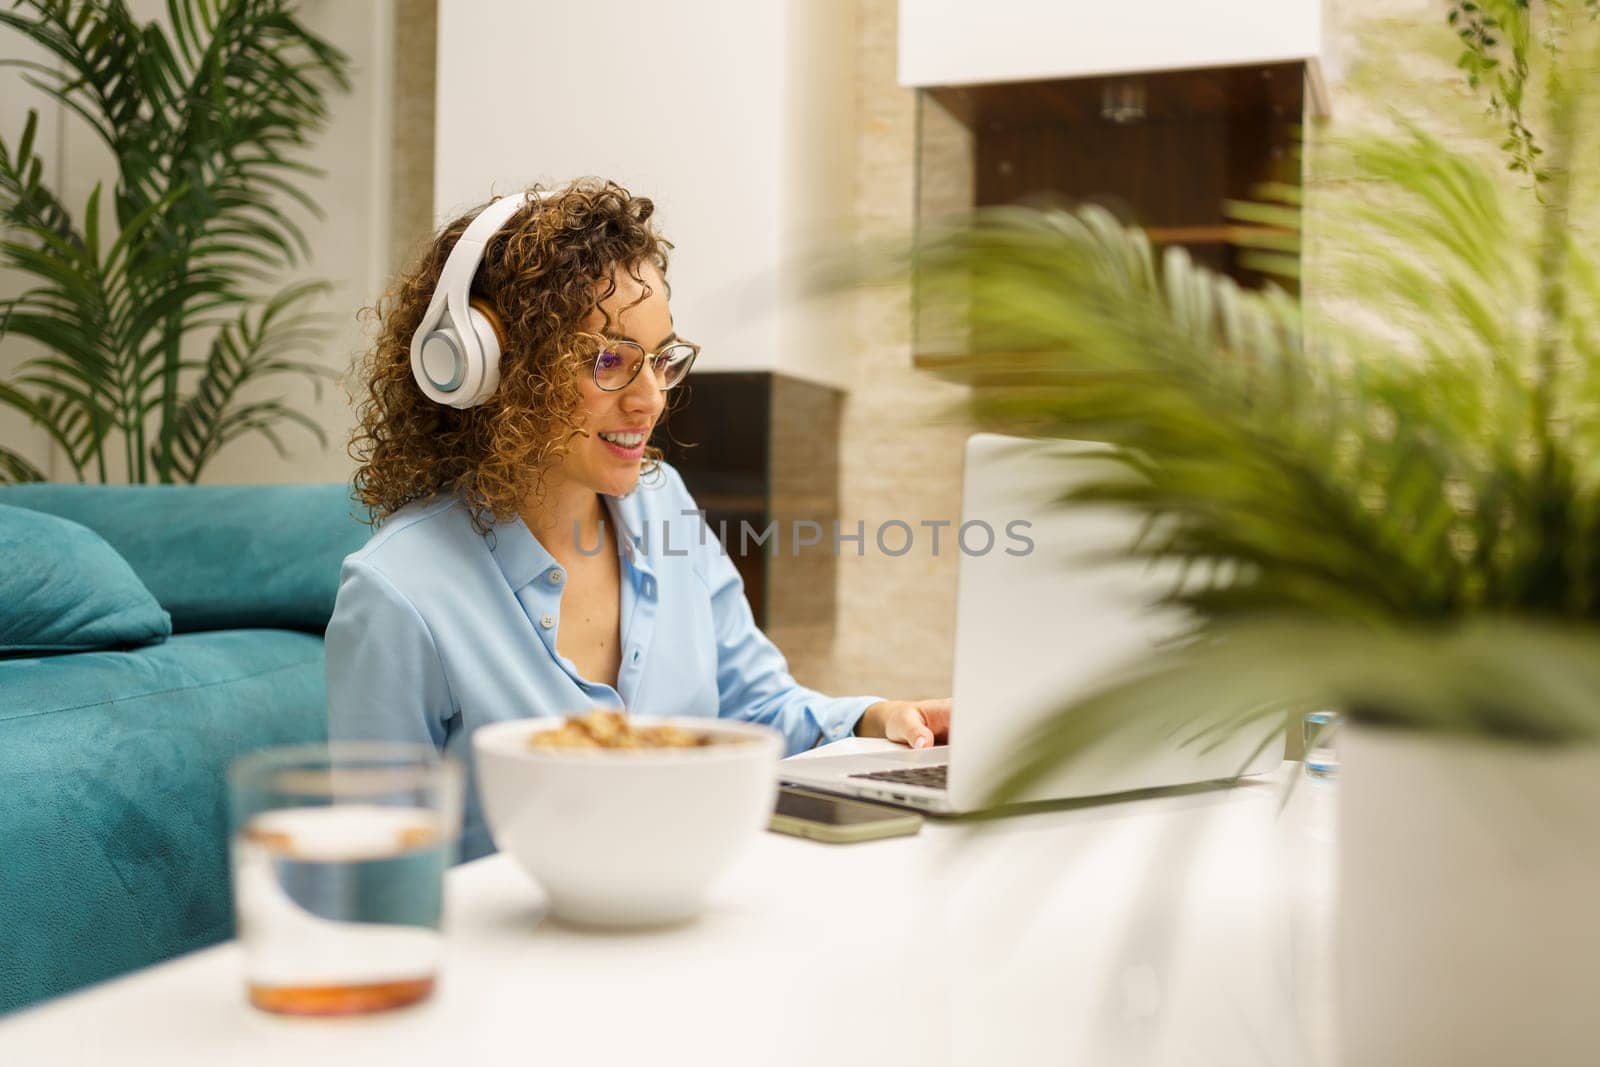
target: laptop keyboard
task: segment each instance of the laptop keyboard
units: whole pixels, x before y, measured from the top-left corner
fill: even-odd
[[[911,785],[941,790],[947,788],[948,763],[910,768],[852,774],[847,777]]]

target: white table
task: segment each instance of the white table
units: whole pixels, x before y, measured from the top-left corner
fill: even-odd
[[[374,1062],[389,1067],[495,1063],[574,1065],[613,1063],[964,1065],[1313,1065],[1334,1063],[1330,956],[1334,786],[1300,777],[1299,764],[1286,764],[1273,777],[1237,787],[1038,813],[977,823],[930,822],[919,836],[839,847],[765,833],[720,884],[708,914],[686,926],[646,933],[598,934],[541,922],[537,892],[508,858],[495,856],[457,868],[448,878],[449,951],[439,990],[426,1004],[381,1016],[338,1020],[273,1018],[244,1004],[236,945],[216,946],[17,1014],[0,1024],[0,1062],[10,1067],[80,1064],[310,1067]]]

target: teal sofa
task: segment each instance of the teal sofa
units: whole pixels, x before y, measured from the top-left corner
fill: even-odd
[[[171,616],[171,635],[132,647],[77,651],[11,651],[0,659],[0,1013],[224,939],[232,934],[227,861],[226,766],[237,756],[265,746],[326,738],[323,632],[333,609],[341,560],[369,535],[345,485],[132,487],[46,484],[0,488],[0,505],[63,517],[94,532],[81,535],[116,551],[155,600],[147,611]],[[5,567],[31,557],[14,539]],[[58,577],[35,582],[34,594],[62,586]],[[0,622],[25,606],[0,604]]]

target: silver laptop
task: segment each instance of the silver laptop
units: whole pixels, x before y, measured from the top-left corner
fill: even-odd
[[[1007,770],[1008,760],[1033,727],[1069,698],[1137,665],[1159,645],[1182,634],[1186,620],[1173,609],[1154,606],[1176,579],[1172,570],[1114,558],[1138,532],[1138,518],[1112,507],[1061,509],[1052,501],[1075,481],[1113,467],[1102,445],[977,434],[966,443],[962,523],[985,522],[996,534],[991,551],[977,552],[987,537],[973,526],[960,559],[949,744],[922,750],[786,760],[780,766],[780,779],[789,784],[948,814],[978,811]],[[1255,729],[1213,747],[1169,741],[1150,745],[1093,747],[1040,783],[1018,802],[1090,797],[1226,779],[1269,771],[1280,764],[1283,745]]]

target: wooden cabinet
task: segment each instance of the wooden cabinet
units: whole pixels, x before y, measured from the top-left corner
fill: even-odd
[[[916,220],[921,228],[977,207],[1028,202],[1099,203],[1146,230],[1158,245],[1182,245],[1196,262],[1253,287],[1267,280],[1252,269],[1225,204],[1259,197],[1264,182],[1297,188],[1302,181],[1298,130],[1324,110],[1316,54],[1320,33],[1320,6],[1298,0],[1242,1],[1220,14],[1214,6],[1131,0],[1115,6],[995,0],[980,6],[901,0],[901,73],[917,92]],[[961,347],[937,318],[950,310],[917,305],[916,363],[955,369],[940,353]],[[1012,50],[993,47],[1009,33]],[[1040,39],[1054,40],[1060,47],[1041,49]],[[1255,22],[1243,15],[1261,7]]]
[[[1184,244],[1205,265],[1255,281],[1230,253],[1226,200],[1248,198],[1263,181],[1300,184],[1300,168],[1294,133],[1304,113],[1304,64],[1296,63],[923,89],[919,94],[918,218],[925,221],[974,206],[1014,203],[1049,196],[1069,202],[1096,201],[1145,226],[1157,242]]]
[[[677,468],[741,575],[758,625],[832,627],[835,601],[834,523],[839,519],[838,448],[843,393],[831,387],[769,371],[694,373],[674,396],[662,444],[667,460]],[[816,544],[797,544],[796,531],[802,541],[817,535]]]

